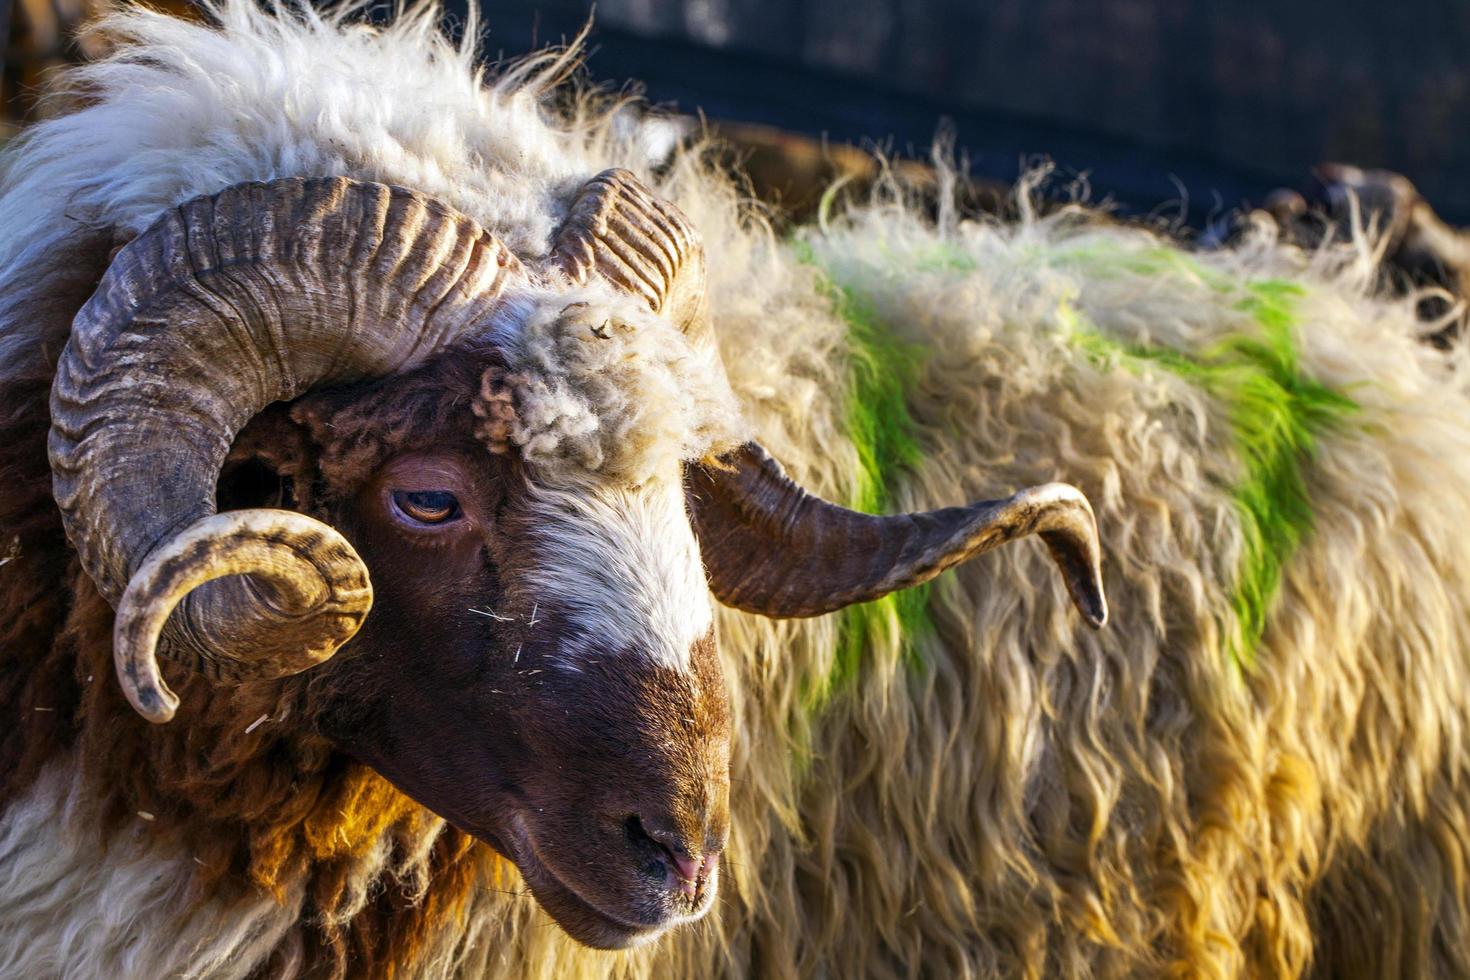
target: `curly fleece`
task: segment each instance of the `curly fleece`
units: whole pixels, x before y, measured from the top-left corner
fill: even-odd
[[[474,215],[525,257],[542,256],[577,184],[608,166],[628,166],[683,209],[706,238],[713,322],[732,388],[752,431],[805,485],[833,500],[862,501],[872,485],[853,404],[859,347],[825,279],[862,294],[871,324],[922,355],[901,392],[919,454],[882,481],[887,506],[918,510],[1064,478],[1087,492],[1099,517],[1114,623],[1098,635],[1081,626],[1040,547],[1006,547],[934,582],[911,671],[896,607],[869,617],[843,694],[811,707],[844,650],[838,617],[778,623],[723,609],[718,622],[734,721],[732,835],[720,905],[707,919],[640,950],[610,955],[575,947],[535,906],[510,869],[466,862],[482,852],[402,799],[346,793],[332,769],[318,772],[311,853],[254,810],[247,832],[279,845],[272,876],[249,880],[224,860],[194,894],[195,854],[108,789],[122,776],[109,744],[171,737],[101,705],[86,664],[107,661],[101,612],[65,610],[65,547],[45,526],[43,424],[4,446],[6,466],[33,455],[41,471],[0,504],[23,538],[21,556],[0,568],[0,678],[12,716],[0,736],[50,767],[0,814],[0,974],[85,974],[95,963],[146,974],[299,973],[300,930],[366,922],[390,897],[421,915],[393,976],[1205,976],[1470,975],[1470,494],[1470,367],[1464,347],[1440,352],[1417,342],[1413,298],[1381,298],[1366,243],[1305,255],[1261,231],[1231,251],[1189,256],[1157,236],[1072,208],[1004,223],[937,220],[892,194],[861,204],[804,236],[821,271],[775,237],[695,148],[656,165],[638,123],[613,104],[555,89],[566,63],[542,60],[490,80],[434,33],[429,7],[376,31],[312,13],[270,12],[244,1],[222,3],[216,30],[137,10],[106,21],[122,52],[76,77],[86,98],[9,149],[0,170],[0,379],[7,411],[46,394],[43,379],[68,318],[60,286],[108,251],[88,230],[135,232],[175,202],[241,181],[296,174],[348,174],[416,187]],[[1126,358],[1083,341],[1078,324],[1114,351],[1169,351],[1197,363],[1225,345],[1264,337],[1250,298],[1262,282],[1290,282],[1295,376],[1352,399],[1358,408],[1293,457],[1312,524],[1283,558],[1245,671],[1236,660],[1237,593],[1254,531],[1237,496],[1253,470],[1231,396],[1152,357]],[[269,725],[241,737],[250,718],[287,707],[265,688],[211,700],[202,688],[199,744],[288,759],[303,749]],[[615,446],[571,423],[553,432],[548,459],[621,466]],[[326,860],[338,861],[328,918],[298,923],[301,884]],[[76,620],[48,675],[38,688],[29,652],[67,614]],[[207,767],[194,779],[148,792],[227,793]],[[37,854],[63,862],[37,891]],[[192,747],[157,777],[195,769]],[[699,425],[673,423],[683,453]]]
[[[547,479],[595,478],[640,485],[678,465],[718,455],[742,443],[746,430],[736,401],[712,348],[697,348],[670,323],[606,288],[588,288],[555,295],[537,304],[513,335],[503,340],[498,351],[507,364],[491,366],[485,373],[472,410],[481,421],[475,432],[493,452],[508,452],[512,446]]]

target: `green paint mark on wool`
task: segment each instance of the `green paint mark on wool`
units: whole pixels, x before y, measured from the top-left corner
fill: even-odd
[[[1221,398],[1228,408],[1234,442],[1246,475],[1233,491],[1245,538],[1231,604],[1236,626],[1228,653],[1237,665],[1247,669],[1253,662],[1286,563],[1312,529],[1313,517],[1304,468],[1315,452],[1318,438],[1357,409],[1355,401],[1302,374],[1295,344],[1295,301],[1304,291],[1292,282],[1269,280],[1248,284],[1234,308],[1253,317],[1260,332],[1230,336],[1195,356],[1163,348],[1125,344],[1103,335],[1071,309],[1064,310],[1074,341],[1099,363],[1154,364]]]
[[[1120,250],[1111,240],[1100,244],[1063,247],[1052,255],[1052,263],[1059,266],[1082,265],[1090,277],[1104,279],[1117,278],[1124,275],[1151,279],[1169,277],[1198,281],[1217,291],[1226,291],[1235,287],[1235,281],[1201,264],[1190,255],[1177,248],[1157,246]]]
[[[917,426],[908,406],[908,392],[916,384],[924,355],[923,350],[902,340],[883,324],[872,304],[854,288],[838,284],[824,268],[821,288],[848,328],[849,356],[845,427],[860,462],[846,506],[874,515],[891,512],[893,492],[903,472],[912,471],[924,457]],[[930,587],[926,584],[841,610],[837,645],[831,671],[802,695],[808,707],[814,710],[855,683],[867,651],[877,645],[898,646],[907,662],[916,662],[916,640],[932,631],[928,610]],[[798,241],[793,246],[800,262],[822,269],[809,243]]]

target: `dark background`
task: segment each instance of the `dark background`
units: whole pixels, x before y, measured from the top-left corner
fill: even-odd
[[[1094,199],[1109,199],[1126,212],[1184,219],[1195,225],[1262,199],[1277,186],[1311,190],[1311,167],[1332,160],[1393,169],[1409,176],[1447,220],[1470,225],[1470,0],[884,0],[599,0],[589,43],[588,72],[613,87],[641,79],[651,100],[722,123],[763,123],[794,134],[923,157],[942,124],[950,126],[974,176],[1007,184],[1038,158],[1054,159],[1063,175],[1087,175]],[[32,115],[40,77],[50,67],[88,55],[69,40],[75,24],[116,0],[0,0],[0,39],[12,14],[0,77],[0,132]],[[479,2],[489,53],[514,57],[573,36],[589,21],[590,0],[447,0],[449,15],[462,25],[469,2]],[[189,0],[151,0],[169,9],[188,10]]]
[[[1464,225],[1470,216],[1470,0],[1324,2],[1313,0],[599,0],[591,40],[590,72],[601,81],[643,80],[650,98],[718,119],[762,122],[842,142],[885,141],[896,151],[925,154],[943,118],[950,121],[975,175],[1009,181],[1038,154],[1053,158],[1065,173],[1088,173],[1095,197],[1110,196],[1128,211],[1175,213],[1183,200],[1195,225],[1219,209],[1257,201],[1277,186],[1308,187],[1313,165],[1330,159],[1398,170],[1412,178],[1444,217]],[[586,0],[484,0],[482,14],[490,49],[512,55],[574,35],[589,17]]]

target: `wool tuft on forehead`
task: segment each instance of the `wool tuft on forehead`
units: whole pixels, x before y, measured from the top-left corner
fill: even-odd
[[[709,458],[733,449],[748,438],[748,430],[713,346],[692,344],[677,328],[628,297],[598,286],[542,298],[513,335],[500,340],[505,363],[484,371],[473,408],[477,420],[476,435],[496,454],[516,450],[546,478],[574,481],[592,476],[621,483],[642,484],[679,463]]]

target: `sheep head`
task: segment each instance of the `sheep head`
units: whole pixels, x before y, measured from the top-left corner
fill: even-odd
[[[728,396],[706,308],[700,240],[681,214],[622,171],[608,171],[581,188],[545,261],[525,263],[469,218],[416,192],[337,177],[239,185],[175,208],[120,251],[76,322],[53,383],[50,451],[57,503],[84,567],[116,611],[113,651],[125,696],[145,719],[168,722],[179,705],[160,672],[159,657],[220,681],[287,677],[311,669],[318,728],[436,812],[511,856],[546,909],[580,941],[613,948],[644,940],[709,908],[728,829],[729,723],[710,598],[768,616],[812,616],[927,580],[949,566],[1022,534],[1042,535],[1087,621],[1106,620],[1093,515],[1080,492],[1056,484],[1003,500],[891,518],[856,514],[806,495],[758,445],[649,412],[610,432],[592,412],[545,411],[544,393],[560,406],[639,396],[622,374],[687,386],[681,400]],[[220,477],[242,428],[289,403],[328,490],[319,500],[255,500],[228,492]],[[668,449],[628,455],[640,441]],[[548,382],[544,368],[575,364]]]

